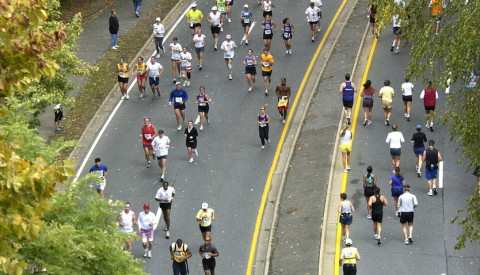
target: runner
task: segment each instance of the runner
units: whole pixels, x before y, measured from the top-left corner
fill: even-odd
[[[426,162],[425,177],[426,177],[429,189],[428,195],[430,196],[437,195],[436,185],[438,170],[438,163],[443,160],[440,153],[434,146],[435,143],[434,140],[429,140],[429,147],[424,151],[422,161]]]
[[[308,24],[309,23],[312,35],[311,39],[313,43],[317,34],[316,33],[316,28],[318,23],[320,19],[320,14],[321,12],[319,8],[315,6],[315,2],[311,0],[310,5],[306,10],[305,13]]]
[[[160,58],[160,49],[162,50],[165,55],[165,50],[163,46],[163,42],[165,30],[165,28],[161,21],[161,18],[159,17],[156,18],[156,22],[157,23],[153,24],[153,34],[155,41],[155,46],[157,53],[156,58]]]
[[[320,32],[321,30],[321,23],[322,13],[321,8],[323,5],[322,1],[320,0],[312,0],[315,4],[315,8],[316,6],[319,10],[319,19],[317,25],[318,26],[317,31]]]
[[[181,70],[183,82],[183,86],[190,86],[191,73],[192,69],[191,65],[192,57],[191,53],[187,51],[187,47],[185,46],[183,47],[183,51],[184,52],[180,53],[181,61]]]
[[[101,164],[101,159],[99,158],[95,158],[95,165],[93,165],[89,171],[89,173],[97,173],[99,180],[96,180],[95,185],[97,192],[103,199],[104,195],[104,191],[106,184],[106,177],[108,173],[108,169],[105,165]]]
[[[244,30],[245,40],[246,45],[248,45],[249,41],[248,42],[249,36],[249,31],[251,26],[251,22],[254,22],[255,20],[253,15],[251,11],[248,10],[249,7],[248,4],[245,4],[244,6],[244,10],[242,11],[240,16],[241,22],[242,25]]]
[[[373,3],[369,6],[368,10],[369,16],[369,20],[372,34],[372,38],[377,38],[378,40],[378,35],[376,21],[377,23],[376,16],[376,7]]]
[[[386,79],[388,80],[383,81],[385,86],[380,89],[378,97],[382,99],[382,107],[384,111],[384,113],[385,125],[389,126],[390,124],[390,119],[392,111],[393,99],[395,95],[394,91],[392,87],[390,87],[390,80]]]
[[[221,26],[222,26],[221,15],[218,11],[218,8],[215,6],[213,6],[207,18],[207,21],[211,24],[210,29],[211,27],[211,32],[214,39],[214,48],[215,52],[217,50],[218,40],[219,35]]]
[[[277,85],[275,93],[276,93],[277,97],[277,107],[280,114],[281,115],[282,123],[285,124],[287,117],[287,111],[289,107],[289,99],[291,95],[291,91],[290,87],[286,82],[286,78],[281,78],[281,84]]]
[[[347,170],[351,170],[350,164],[350,160],[352,147],[352,134],[350,130],[348,130],[348,125],[344,125],[344,126],[341,133],[340,134],[340,149],[342,153],[342,161],[344,169],[344,173],[347,173]]]
[[[155,200],[160,202],[159,205],[162,211],[163,218],[165,223],[165,238],[168,239],[170,238],[170,218],[171,208],[173,200],[175,197],[175,189],[169,185],[168,181],[163,181],[162,187],[158,189],[157,194],[156,192]]]
[[[128,202],[126,202],[125,205],[124,210],[118,214],[117,218],[117,222],[119,226],[119,230],[124,233],[129,233],[129,234],[133,233],[133,225],[137,224],[134,212],[130,210],[132,205]],[[129,238],[126,243],[125,246],[125,250],[130,252],[131,250],[131,246],[132,240],[133,239]]]
[[[176,242],[171,244],[169,248],[172,261],[172,265],[173,273],[175,275],[184,275],[189,274],[187,258],[188,260],[192,255],[191,251],[187,244],[184,244],[182,240],[178,238]]]
[[[146,75],[147,67],[144,61],[143,57],[138,57],[137,62],[131,72],[133,75],[136,71],[137,83],[140,95],[139,97],[141,98],[143,97],[145,92],[146,92]]]
[[[253,54],[253,50],[249,49],[247,55],[244,60],[245,68],[245,72],[249,88],[248,91],[251,92],[253,88],[253,83],[255,83],[256,77],[256,67],[257,63],[256,58]]]
[[[231,14],[233,7],[234,0],[226,0],[227,4],[226,9],[227,19],[230,24],[231,22]]]
[[[220,20],[221,24],[220,25],[220,31],[223,31],[224,20],[227,15],[226,10],[226,0],[216,0],[216,6],[218,10],[218,11],[221,15]]]
[[[285,54],[292,54],[291,46],[293,34],[295,31],[295,26],[290,22],[289,18],[284,18],[283,20],[283,24],[281,29],[283,33],[282,36],[285,44],[286,50]]]
[[[221,46],[222,51],[224,51],[224,57],[226,64],[228,72],[228,77],[231,81],[233,79],[232,74],[232,63],[234,56],[234,51],[237,47],[230,34],[226,34],[226,41],[223,42]]]
[[[270,117],[265,111],[267,104],[265,104],[260,108],[260,112],[257,116],[257,122],[259,126],[258,128],[259,130],[259,134],[261,142],[261,149],[264,150],[265,148],[265,139],[269,145],[270,144],[269,133],[269,129]]]
[[[273,68],[272,67],[274,63],[274,59],[272,55],[269,53],[269,49],[264,47],[262,55],[261,53],[262,70],[262,74],[264,85],[265,91],[265,95],[268,95],[271,83],[271,76]]]
[[[210,237],[211,231],[211,227],[212,222],[215,218],[215,214],[213,209],[208,207],[208,203],[204,202],[203,204],[202,202],[202,209],[197,212],[196,219],[198,223],[199,221],[199,227],[202,234],[203,239],[205,240]]]
[[[202,258],[202,263],[205,274],[206,275],[215,275],[214,269],[215,271],[216,262],[215,257],[218,257],[219,255],[217,248],[211,244],[211,238],[209,237],[207,238],[206,238],[203,245],[201,245],[199,249],[199,253]]]
[[[209,105],[211,102],[211,100],[207,94],[206,94],[204,86],[200,86],[199,89],[200,93],[197,95],[196,102],[194,103],[198,104],[198,111],[200,119],[200,126],[199,130],[201,131],[203,130],[204,120],[206,119],[207,123],[209,123],[209,114],[208,116],[209,110]]]
[[[426,136],[421,130],[421,125],[417,125],[416,128],[417,133],[414,133],[411,139],[411,143],[413,143],[413,151],[415,155],[415,160],[417,175],[419,177],[421,177],[421,173],[423,157],[423,154],[425,150],[424,142],[428,141],[427,140]]]
[[[159,83],[159,79],[162,74],[163,74],[164,70],[163,66],[160,63],[156,62],[155,58],[156,57],[152,56],[149,64],[147,64],[147,70],[149,78],[149,83],[151,88],[152,94],[152,100],[156,99],[155,90],[156,90],[159,97],[160,97]]]
[[[396,173],[395,174],[391,176],[389,183],[391,187],[391,195],[394,199],[394,205],[396,213],[395,214],[396,217],[400,217],[398,202],[400,195],[402,195],[404,186],[406,186],[405,180],[400,171],[400,167],[396,167],[394,171]]]
[[[190,10],[188,11],[186,15],[187,19],[187,23],[189,24],[190,28],[190,32],[191,36],[194,36],[197,32],[197,31],[201,26],[201,22],[203,19],[203,15],[201,11],[197,9],[197,4],[193,3]]]
[[[263,41],[264,47],[268,50],[270,50],[272,37],[273,37],[273,29],[277,27],[277,26],[271,19],[271,15],[267,14],[265,17],[265,19],[261,24],[261,26],[263,30]]]
[[[374,239],[377,240],[377,244],[380,245],[381,243],[382,224],[383,218],[383,207],[388,206],[388,202],[384,195],[380,195],[380,187],[374,187],[374,194],[369,198],[367,206],[370,212],[371,209],[372,216],[374,235]]]
[[[339,221],[341,225],[341,228],[342,240],[345,241],[350,238],[349,237],[349,232],[350,226],[353,222],[353,218],[352,213],[356,211],[355,210],[353,204],[348,200],[347,199],[347,194],[345,193],[341,193],[340,196],[340,201],[338,205],[338,213],[340,214],[340,218]]]
[[[158,164],[161,169],[161,176],[160,181],[163,182],[164,180],[166,169],[166,165],[168,153],[168,149],[170,148],[170,141],[169,137],[164,135],[164,131],[159,129],[158,134],[152,141],[152,145],[154,152],[154,154],[157,159]]]
[[[347,116],[346,120],[348,125],[351,125],[351,117],[354,98],[354,93],[358,92],[354,83],[350,81],[350,74],[346,73],[348,74],[345,74],[345,82],[342,83],[339,88],[339,93],[342,94],[343,107]]]
[[[407,121],[410,121],[410,112],[411,108],[412,96],[414,89],[414,85],[410,82],[410,78],[407,74],[404,79],[406,81],[402,84],[401,88],[402,94],[402,99],[404,102],[404,109],[405,117]]]
[[[351,239],[348,239],[344,242],[346,243],[346,247],[342,249],[341,253],[340,254],[339,265],[342,266],[342,261],[343,263],[343,274],[348,275],[353,275],[357,273],[356,262],[360,260],[361,258],[357,248],[353,247],[352,246],[353,243]]]
[[[263,16],[265,19],[268,14],[270,17],[273,16],[272,8],[275,7],[271,0],[263,0],[261,8],[263,12]]]
[[[198,158],[198,152],[196,148],[197,146],[197,140],[198,132],[196,128],[194,127],[192,119],[188,121],[188,126],[185,130],[184,133],[186,140],[186,144],[187,150],[189,157],[189,162],[192,164],[194,160],[193,155],[194,153]]]
[[[182,51],[182,47],[178,42],[178,38],[174,36],[173,40],[173,44],[172,42],[169,47],[170,48],[171,60],[172,73],[173,79],[173,81],[174,85],[177,81],[176,82],[177,71],[179,75],[180,74],[181,68],[181,59],[180,54]]]
[[[386,143],[389,144],[390,150],[391,160],[392,166],[394,169],[398,167],[400,167],[401,145],[402,142],[405,142],[405,140],[402,133],[398,131],[397,130],[397,124],[392,124],[391,129],[392,127],[392,131],[388,134],[386,139]],[[395,170],[392,172],[395,173]]]
[[[401,36],[402,32],[401,27],[402,20],[400,19],[398,14],[397,14],[393,16],[391,20],[391,24],[393,25],[393,32],[394,38],[393,43],[390,50],[392,53],[396,44],[396,48],[395,53],[397,54],[400,52],[399,49],[401,41]]]
[[[180,82],[176,82],[176,88],[170,93],[169,100],[169,107],[173,106],[172,105],[172,101],[174,101],[173,105],[175,113],[178,126],[177,131],[179,131],[182,129],[182,125],[185,120],[185,116],[186,114],[185,107],[186,109],[185,103],[188,99],[188,95],[186,91],[185,90],[181,88],[181,84]]]
[[[372,121],[372,113],[373,101],[373,97],[375,97],[375,89],[372,85],[371,87],[371,82],[372,81],[368,80],[363,85],[364,88],[359,96],[363,97],[363,101],[362,103],[364,110],[364,119],[363,126],[370,125],[371,125]]]
[[[129,100],[129,96],[127,92],[128,84],[128,77],[129,65],[124,62],[124,58],[122,57],[121,56],[120,61],[117,65],[118,80],[118,84],[122,95],[121,100],[125,99]]]
[[[442,0],[432,0],[430,1],[431,15],[434,22],[433,27],[435,34],[439,34],[438,33],[440,30],[441,16],[443,12],[443,5]]]
[[[412,235],[413,233],[413,229],[414,209],[418,206],[418,202],[416,196],[410,193],[410,185],[404,185],[404,194],[401,195],[398,201],[399,210],[401,214],[400,218],[400,222],[402,225],[403,234],[405,239],[404,244],[408,245],[413,243]],[[408,227],[409,234],[407,239],[407,223]]]
[[[372,173],[373,169],[371,166],[368,166],[366,170],[367,172],[368,173],[363,175],[363,180],[364,196],[366,200],[367,206],[367,218],[369,219],[373,218],[371,216],[371,210],[368,204],[370,197],[374,195],[374,190],[376,186],[377,176]]]
[[[147,203],[143,205],[144,212],[140,212],[138,218],[138,227],[139,227],[138,231],[141,235],[142,241],[142,245],[144,249],[144,253],[143,257],[152,258],[152,251],[154,235],[154,228],[156,220],[156,217],[154,213],[150,212],[150,205]],[[148,246],[146,245],[148,240]]]
[[[54,113],[54,117],[55,127],[56,131],[61,131],[63,128],[63,126],[61,126],[61,122],[63,118],[63,109],[61,104],[55,104],[53,108]]]
[[[152,142],[154,138],[157,133],[157,131],[154,125],[150,123],[150,118],[144,118],[144,126],[142,127],[141,132],[138,138],[142,138],[142,144],[144,151],[145,158],[147,162],[147,168],[150,168],[151,164],[150,157],[151,155],[153,158],[154,153],[152,145]]]
[[[437,90],[433,88],[433,86],[432,81],[429,81],[428,87],[424,89],[421,93],[420,98],[425,100],[424,101],[424,105],[426,116],[427,121],[426,124],[426,128],[430,128],[430,131],[433,132],[433,128],[435,112],[436,100],[438,99],[438,95]]]
[[[205,49],[206,36],[203,33],[202,35],[202,31],[199,27],[196,34],[193,38],[193,42],[195,43],[195,51],[197,54],[198,62],[198,66],[199,70],[202,70],[203,58],[204,53]]]

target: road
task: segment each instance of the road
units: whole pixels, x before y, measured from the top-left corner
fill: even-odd
[[[172,141],[172,147],[169,152],[166,179],[176,190],[176,197],[172,210],[171,240],[164,240],[162,231],[163,221],[158,226],[152,259],[146,259],[145,272],[152,274],[164,274],[171,269],[171,262],[167,246],[176,239],[181,238],[191,246],[194,255],[189,264],[191,273],[198,274],[202,272],[200,258],[196,252],[203,242],[194,217],[204,200],[215,209],[216,219],[213,225],[212,242],[220,250],[220,256],[217,260],[217,271],[223,274],[243,274],[245,270],[256,217],[268,171],[271,165],[278,139],[283,127],[275,107],[276,101],[273,91],[266,97],[263,93],[263,80],[258,79],[253,92],[248,94],[242,60],[248,48],[254,49],[255,54],[259,55],[263,47],[259,22],[261,12],[255,1],[247,1],[258,21],[251,33],[250,46],[240,42],[243,32],[238,19],[241,6],[235,2],[233,22],[225,25],[221,41],[227,33],[231,34],[238,47],[233,65],[233,81],[226,78],[223,53],[213,51],[213,43],[207,27],[204,32],[208,38],[202,71],[193,70],[191,87],[185,87],[191,99],[187,102],[187,119],[195,120],[197,115],[194,97],[200,85],[204,85],[213,102],[210,109],[211,121],[200,134],[198,143],[199,157],[194,164],[189,164],[182,131],[177,133],[173,110],[168,107],[168,94],[174,87],[171,81],[171,71],[168,57],[160,57],[159,62],[166,68],[161,80],[162,98],[153,101],[148,98],[137,98],[136,87],[131,90],[131,100],[123,102],[96,145],[88,161],[91,166],[95,157],[101,157],[103,163],[109,167],[108,183],[105,192],[106,196],[131,202],[133,211],[138,213],[145,202],[155,205],[154,195],[159,186],[160,169],[155,165],[146,169],[141,143],[138,136],[144,117],[149,117],[158,130],[163,128]],[[297,27],[294,37],[293,56],[285,55],[279,29],[274,32],[272,54],[276,60],[273,73],[273,86],[279,83],[280,77],[286,77],[294,96],[305,73],[306,67],[317,47],[322,33],[315,43],[310,42],[309,29],[303,14],[306,7],[290,1],[277,1],[273,19],[278,25],[287,15]],[[270,104],[266,111],[271,115],[270,134],[272,142],[264,151],[260,149],[256,119],[259,107],[266,103]],[[186,21],[183,20],[163,45],[168,45],[174,35],[194,53]],[[335,12],[327,13],[336,9],[340,3],[324,3],[324,25],[328,23]],[[198,7],[206,17],[211,1],[197,1]],[[143,253],[140,243],[135,242],[132,252],[137,257],[142,257]],[[84,169],[82,176],[89,170]]]

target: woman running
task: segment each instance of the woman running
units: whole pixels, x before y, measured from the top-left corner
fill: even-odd
[[[129,65],[124,62],[124,58],[122,57],[121,56],[120,61],[117,65],[118,81],[119,86],[122,96],[121,95],[121,100],[125,99],[129,100],[129,97],[127,93],[128,83],[128,79]]]
[[[286,49],[286,54],[292,54],[291,45],[293,34],[295,32],[295,28],[293,24],[291,23],[290,22],[289,18],[286,18],[283,20],[282,31],[283,32],[282,37],[283,37]]]
[[[191,65],[192,57],[191,53],[187,51],[187,47],[185,45],[183,48],[183,52],[180,53],[181,61],[181,70],[183,81],[183,86],[190,86],[191,73],[192,69]]]
[[[199,130],[202,131],[203,129],[204,122],[205,118],[208,124],[209,120],[209,114],[208,116],[209,110],[209,105],[211,102],[211,100],[206,93],[204,86],[200,86],[199,91],[201,92],[197,95],[196,102],[194,103],[198,104],[198,111],[200,119],[200,126]]]
[[[376,186],[376,182],[377,178],[374,174],[372,174],[373,169],[370,165],[367,168],[367,174],[363,174],[363,180],[364,194],[367,204],[367,218],[371,220],[371,210],[368,204],[370,197],[374,195],[374,190]]]
[[[410,78],[407,74],[404,79],[405,81],[401,86],[402,95],[402,99],[404,102],[404,114],[407,121],[410,121],[410,115],[412,99],[414,89],[414,85],[410,82]]]
[[[271,0],[263,0],[261,8],[263,12],[263,16],[264,18],[268,15],[273,17],[272,8],[276,6],[273,4]]]
[[[263,151],[265,147],[265,139],[270,145],[269,133],[269,129],[270,117],[265,111],[267,104],[265,104],[260,108],[260,112],[257,116],[257,122],[259,126],[259,134],[262,146],[260,147]]]
[[[265,17],[265,19],[262,23],[261,26],[263,30],[263,42],[266,49],[270,50],[271,41],[273,36],[273,29],[277,27],[277,26],[271,19],[271,17],[268,13]]]
[[[194,121],[190,120],[188,122],[188,127],[186,128],[184,133],[186,138],[186,144],[189,157],[189,162],[191,163],[194,161],[193,156],[194,153],[198,158],[198,153],[196,149],[197,145],[197,140],[198,132],[196,128],[194,127],[193,122]]]
[[[256,58],[253,54],[253,50],[249,49],[244,61],[245,67],[245,72],[249,88],[248,91],[251,92],[253,88],[253,83],[255,83],[256,77],[256,67],[257,63]]]
[[[352,147],[352,141],[351,143],[352,134],[350,130],[348,130],[348,125],[346,124],[343,128],[341,133],[340,134],[340,140],[341,144],[340,145],[340,149],[342,153],[342,161],[344,169],[344,173],[348,173],[346,171],[351,169],[350,164],[350,155]]]
[[[133,69],[132,67],[132,74],[136,73],[138,89],[139,89],[141,99],[143,97],[145,92],[146,92],[146,77],[147,79],[146,71],[147,69],[143,57],[138,57],[137,63]]]
[[[365,84],[363,84],[364,89],[362,91],[360,95],[362,98],[363,96],[363,102],[362,102],[364,110],[364,121],[363,126],[369,125],[373,122],[371,122],[372,116],[373,98],[375,95],[375,88],[371,85],[371,81],[367,80]]]
[[[396,213],[394,214],[398,217],[400,217],[399,212],[398,202],[399,196],[403,194],[403,187],[406,185],[405,180],[400,171],[400,167],[396,167],[394,171],[395,171],[395,174],[391,176],[389,183],[391,187],[391,194],[394,199],[394,205]]]
[[[247,46],[249,42],[248,40],[249,36],[249,31],[251,26],[251,22],[255,20],[251,11],[248,10],[248,4],[244,4],[244,9],[241,13],[240,17],[241,21],[244,30],[245,38],[245,42]]]

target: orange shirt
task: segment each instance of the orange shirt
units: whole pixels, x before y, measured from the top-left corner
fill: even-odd
[[[262,53],[261,57],[262,65],[262,71],[268,72],[272,71],[272,66],[274,62],[274,59],[272,55],[270,54],[266,55]]]

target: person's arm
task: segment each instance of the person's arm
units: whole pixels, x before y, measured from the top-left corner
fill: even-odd
[[[198,135],[198,132],[196,128],[193,128],[191,132],[192,135],[195,139]]]
[[[136,217],[134,212],[132,212],[132,223],[133,225],[137,225]]]
[[[267,113],[267,117],[266,115],[267,119],[266,123],[269,124],[270,122],[270,117]]]
[[[402,204],[402,202],[403,198],[399,197],[397,205],[398,208],[401,208]]]
[[[371,176],[373,180],[373,185],[376,186],[377,179],[376,175],[374,175],[372,174]]]
[[[277,84],[275,91],[276,96],[279,97],[279,91],[278,87],[279,87]]]
[[[415,209],[418,205],[418,202],[416,197],[415,195],[413,199],[414,201],[414,207]]]
[[[388,134],[386,139],[386,143],[389,144],[390,142],[390,134]]]
[[[438,93],[439,92],[435,91],[435,96],[437,100],[439,98]]]
[[[402,181],[402,187],[406,186],[406,183],[404,179]]]
[[[352,205],[351,201],[349,201],[352,212],[352,213],[356,211],[355,210],[353,204]]]
[[[260,124],[261,124],[261,122],[259,118],[259,115],[257,115],[257,123]]]
[[[341,202],[339,202],[337,209],[338,209],[338,213],[341,213]]]
[[[422,160],[424,163],[426,159],[426,149],[423,153]]]
[[[154,136],[155,136],[159,133],[158,132],[154,125],[152,123],[152,127],[154,132]]]
[[[187,254],[185,258],[185,260],[190,259],[188,258],[192,257],[192,253],[189,247],[187,247],[187,252],[186,250]]]
[[[203,258],[201,259],[205,258],[205,256],[202,252],[201,245],[199,249],[199,255]]]
[[[405,142],[405,140],[403,135],[400,131],[400,136],[401,134],[400,138],[401,142]]]
[[[344,258],[344,253],[343,249],[342,249],[339,260],[339,266],[342,266],[342,262]]]
[[[367,178],[365,173],[363,176],[363,187],[366,187],[366,178]]]
[[[211,220],[213,221],[215,218],[215,213],[213,209],[212,210],[212,215]]]
[[[205,94],[205,98],[204,102],[207,103],[211,103],[211,100],[207,94]]]
[[[393,182],[393,181],[390,179],[389,184],[391,187]]]
[[[255,55],[254,58],[253,64],[256,66],[258,65]]]
[[[413,145],[415,141],[414,136],[415,135],[412,135],[411,142]]]
[[[173,105],[172,104],[172,101],[174,96],[173,95],[173,90],[170,94],[169,99],[169,106]]]
[[[439,151],[438,152],[438,160],[439,162],[443,160]]]
[[[213,20],[211,19],[210,14],[207,16],[207,21],[211,24],[213,24]]]
[[[277,26],[277,24],[272,21],[271,22],[272,24],[272,28],[276,28]]]
[[[161,202],[164,200],[160,199],[160,194],[161,188],[162,188],[164,187],[160,187],[155,196],[155,201],[160,201]]]
[[[339,92],[340,94],[343,93],[343,89],[345,86],[345,82],[341,84],[339,88]]]
[[[172,248],[172,244],[171,246],[170,244],[169,249],[171,257],[171,260],[174,260],[174,253]]]
[[[368,199],[368,204],[367,204],[369,209],[372,209],[373,199],[374,196],[370,196],[369,201]]]
[[[119,213],[116,219],[116,220],[120,227],[123,227],[124,225],[125,224],[121,222],[121,213]]]
[[[213,251],[209,253],[211,257],[218,257],[219,255],[218,251],[215,247],[215,249],[213,249]]]
[[[163,68],[162,66],[158,74],[157,73],[157,77],[159,77],[163,74],[164,70],[164,66]]]
[[[274,59],[272,55],[270,59],[269,57],[269,62],[270,66],[273,66],[274,64]]]
[[[358,251],[358,250],[357,248],[356,255],[356,259],[357,261],[361,260],[361,257]]]
[[[354,90],[354,93],[358,91],[357,90],[355,85],[352,81],[352,86]]]
[[[423,99],[425,95],[425,90],[422,90],[422,91],[420,95],[420,99]]]
[[[381,195],[380,198],[384,206],[388,206],[388,202],[385,196]]]
[[[199,222],[203,219],[201,219],[201,214],[202,210],[201,210],[197,213],[196,217],[196,221]]]
[[[141,228],[145,227],[144,222],[143,224],[143,219],[141,214],[140,213],[137,221],[138,225],[138,230],[139,234],[141,232]]]

